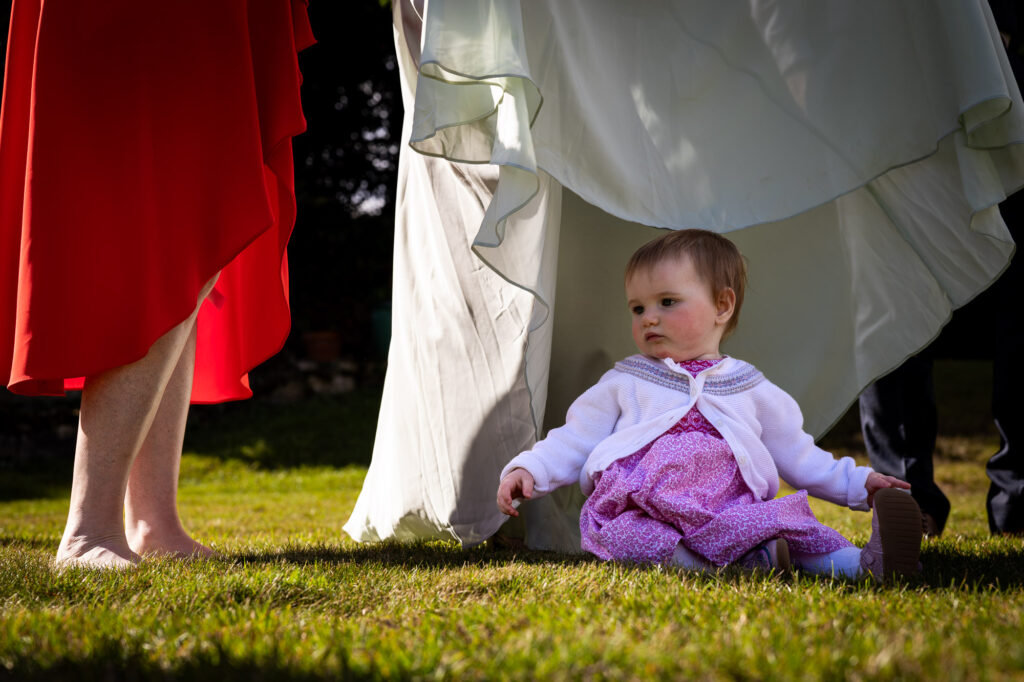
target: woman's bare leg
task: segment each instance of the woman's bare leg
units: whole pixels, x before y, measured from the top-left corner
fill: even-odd
[[[191,316],[158,339],[142,360],[87,378],[83,392],[68,520],[56,557],[57,564],[76,564],[97,567],[127,567],[139,561],[138,555],[130,549],[125,533],[123,510],[130,469],[156,417],[165,390],[194,328],[199,308],[198,304]],[[216,277],[204,287],[198,300],[203,301],[215,282]]]
[[[177,509],[178,476],[192,385],[195,361],[196,329],[194,325],[164,393],[155,418],[130,472],[125,500],[125,525],[128,544],[136,554],[160,553],[181,556],[212,556],[215,552],[191,538],[181,524]]]

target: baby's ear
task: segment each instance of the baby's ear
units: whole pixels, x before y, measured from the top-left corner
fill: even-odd
[[[717,319],[719,323],[726,323],[732,316],[735,309],[736,301],[736,295],[734,290],[730,287],[726,287],[719,292],[716,298],[716,303]]]

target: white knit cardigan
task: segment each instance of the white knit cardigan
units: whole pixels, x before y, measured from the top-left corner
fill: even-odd
[[[568,412],[565,425],[552,430],[530,450],[513,458],[500,474],[502,478],[514,468],[525,468],[535,479],[535,497],[578,481],[585,496],[593,493],[595,476],[616,460],[636,452],[668,430],[695,406],[724,438],[731,449],[743,479],[756,496],[764,500],[773,499],[779,490],[779,477],[814,496],[859,510],[868,510],[865,482],[871,468],[857,466],[852,458],[837,459],[815,445],[811,436],[803,430],[803,418],[797,402],[750,364],[730,357],[694,376],[670,359],[662,361],[636,354],[619,362],[573,403]]]

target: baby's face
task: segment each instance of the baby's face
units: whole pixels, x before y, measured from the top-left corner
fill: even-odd
[[[700,278],[688,257],[676,260],[666,260],[650,268],[635,272],[626,282],[626,295],[632,318],[632,334],[638,349],[644,354],[662,359],[671,358],[676,361],[699,359],[711,359],[720,357],[719,346],[732,309],[725,291],[717,297],[712,295],[709,284]]]

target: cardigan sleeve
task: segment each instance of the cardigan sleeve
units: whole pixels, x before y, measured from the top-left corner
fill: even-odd
[[[620,382],[616,380],[621,373],[611,369],[593,386],[576,399],[567,412],[566,422],[563,426],[550,430],[544,439],[538,441],[532,449],[516,456],[502,469],[500,479],[516,468],[524,468],[534,477],[534,494],[545,494],[559,487],[577,483],[586,460],[596,445],[613,433],[621,412],[618,400]]]
[[[816,446],[812,437],[803,428],[803,417],[799,406],[789,394],[765,380],[760,386],[759,409],[761,413],[762,441],[771,455],[782,478],[797,489],[805,489],[813,496],[858,510],[868,510],[865,482],[872,469],[858,465],[851,457],[836,458],[830,453]]]

